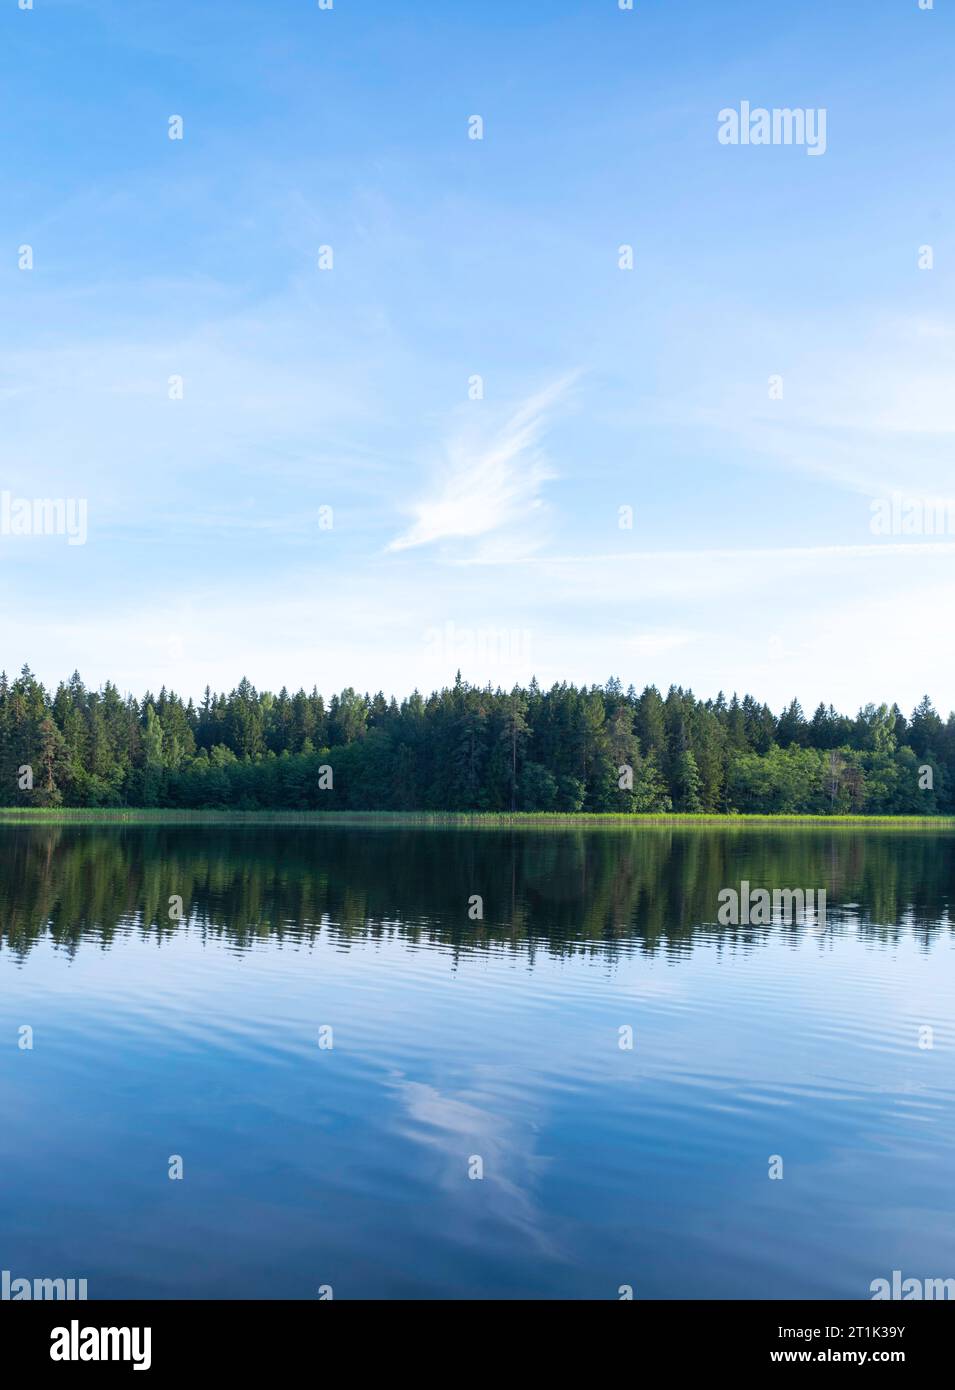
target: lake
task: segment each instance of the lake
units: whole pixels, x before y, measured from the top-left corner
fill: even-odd
[[[918,1278],[955,1277],[952,1169],[955,1146],[955,974],[952,833],[927,830],[750,826],[471,827],[298,825],[0,825],[0,1267],[21,1278],[86,1277],[90,1298],[318,1298],[534,1298],[720,1298],[870,1298],[870,1283],[899,1269]],[[722,927],[716,918],[719,891],[742,883],[827,890],[827,921]]]

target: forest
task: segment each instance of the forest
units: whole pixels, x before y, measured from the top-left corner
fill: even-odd
[[[624,687],[617,678],[590,687],[567,684],[506,690],[468,685],[458,674],[454,684],[424,697],[417,691],[399,701],[346,689],[326,701],[317,691],[259,691],[244,678],[228,695],[207,689],[198,704],[164,688],[136,699],[110,682],[89,690],[78,673],[49,692],[25,666],[14,681],[0,674],[0,805],[8,807],[139,807],[256,810],[350,810],[480,812],[706,813],[936,815],[955,811],[955,713],[943,720],[926,695],[908,717],[896,704],[868,704],[851,717],[821,703],[808,717],[796,699],[778,714],[749,695],[698,699],[691,690]]]

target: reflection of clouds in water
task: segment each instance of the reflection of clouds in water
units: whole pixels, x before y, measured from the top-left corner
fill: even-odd
[[[439,1183],[444,1191],[460,1193],[460,1184],[473,1181],[467,1177],[467,1160],[472,1153],[482,1156],[485,1177],[477,1183],[484,1195],[483,1207],[474,1219],[492,1218],[525,1234],[551,1259],[565,1258],[550,1234],[541,1229],[544,1218],[530,1193],[538,1171],[547,1160],[528,1152],[532,1137],[523,1142],[514,1123],[469,1100],[444,1094],[432,1085],[406,1080],[395,1074],[392,1083],[412,1122],[406,1134],[412,1141],[433,1147],[448,1159]],[[460,1225],[464,1213],[456,1207],[455,1221]]]

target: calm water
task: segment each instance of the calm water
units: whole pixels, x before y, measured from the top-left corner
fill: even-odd
[[[955,1067],[952,837],[943,834],[817,829],[477,830],[237,827],[0,827],[0,1267],[22,1277],[87,1277],[90,1297],[314,1298],[324,1284],[338,1297],[614,1297],[625,1283],[640,1297],[865,1297],[877,1276],[955,1277]],[[718,927],[717,893],[744,878],[759,886],[828,888],[828,926]],[[181,895],[188,921],[168,921],[169,895]],[[467,919],[471,894],[484,896],[484,921]],[[170,1154],[183,1157],[183,1181],[168,1180]],[[783,1180],[768,1179],[770,1155],[782,1156]],[[33,1028],[33,1050],[18,1046],[21,1026]],[[483,1180],[467,1176],[473,1155],[483,1160]],[[634,1028],[633,1050],[618,1046],[625,1025]],[[318,1047],[327,1025],[335,1046]]]

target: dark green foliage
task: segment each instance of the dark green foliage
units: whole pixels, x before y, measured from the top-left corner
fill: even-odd
[[[778,718],[751,696],[700,701],[688,690],[627,689],[617,680],[587,688],[560,683],[549,690],[473,688],[461,680],[425,699],[417,691],[403,701],[345,690],[325,704],[318,692],[259,692],[244,678],[228,696],[206,689],[198,707],[164,688],[137,701],[108,682],[99,692],[87,690],[77,672],[50,695],[25,667],[13,683],[0,675],[0,805],[236,809],[638,813],[642,812],[932,815],[955,812],[955,715],[943,721],[925,696],[908,721],[896,705],[867,705],[852,719],[821,704],[809,720],[794,698]]]

